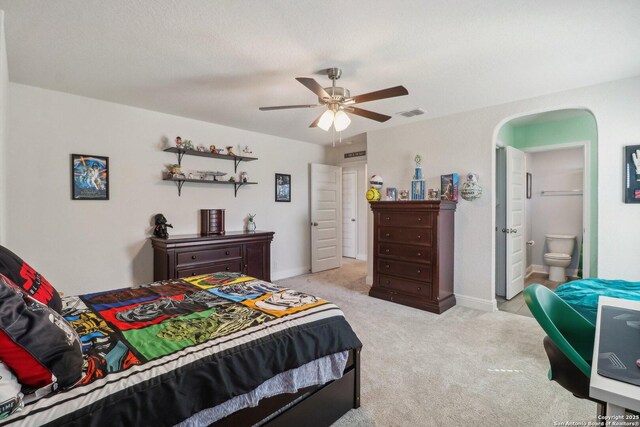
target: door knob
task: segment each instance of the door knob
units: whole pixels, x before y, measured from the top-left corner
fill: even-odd
[[[318,226],[318,223],[316,222],[311,222],[311,225],[314,226]]]
[[[354,218],[352,218],[351,221],[354,222],[357,220]]]

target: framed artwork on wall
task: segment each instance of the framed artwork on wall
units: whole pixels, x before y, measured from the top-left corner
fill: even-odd
[[[532,197],[532,174],[530,173],[526,173],[526,197],[527,199],[531,199]]]
[[[635,145],[631,146],[626,146],[624,153],[625,157],[624,198],[624,203],[640,203],[640,145]]]
[[[283,174],[275,173],[275,202],[291,202],[291,175]]]
[[[71,154],[71,178],[72,200],[109,200],[109,164],[108,157],[103,156],[76,154]]]

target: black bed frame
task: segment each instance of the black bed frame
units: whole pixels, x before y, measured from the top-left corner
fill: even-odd
[[[341,378],[320,386],[313,386],[300,390],[294,394],[282,394],[261,400],[257,407],[242,409],[213,424],[212,427],[230,427],[259,425],[271,427],[278,426],[292,426],[325,427],[330,425],[351,409],[360,407],[360,357],[361,347],[350,351],[344,373]]]

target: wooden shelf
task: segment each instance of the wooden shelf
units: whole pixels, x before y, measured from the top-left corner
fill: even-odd
[[[175,182],[178,188],[178,193],[180,197],[182,187],[185,182],[206,184],[225,185],[234,185],[234,196],[237,196],[238,189],[244,185],[248,185],[257,184],[257,182],[242,182],[220,181],[198,179],[178,178],[170,177],[166,174],[163,178],[164,181],[171,181]]]
[[[240,162],[245,161],[251,161],[258,160],[257,158],[244,156],[230,155],[226,155],[205,151],[189,150],[182,149],[175,147],[171,147],[163,150],[163,151],[178,154],[178,165],[181,166],[182,158],[186,155],[219,159],[226,160],[230,160],[234,162],[234,174],[237,173],[237,168]],[[234,185],[234,195],[236,198],[238,189],[244,185],[257,184],[257,182],[244,182],[222,181],[202,179],[175,178],[166,173],[163,176],[163,180],[175,182],[178,189],[178,195],[181,196],[181,191],[182,187],[185,182],[211,184],[230,185]]]
[[[178,154],[178,163],[181,167],[181,162],[184,155],[189,155],[203,157],[213,158],[225,160],[230,160],[234,161],[234,173],[237,173],[237,167],[241,161],[251,161],[258,160],[257,158],[251,157],[232,155],[226,155],[208,152],[206,151],[188,150],[180,149],[176,147],[171,147],[163,150],[164,151]]]

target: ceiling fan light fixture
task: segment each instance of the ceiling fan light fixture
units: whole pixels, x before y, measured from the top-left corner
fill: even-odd
[[[346,129],[349,125],[351,121],[347,114],[342,110],[340,110],[335,113],[334,122],[333,120],[334,126],[336,131],[340,132]]]
[[[327,109],[322,115],[319,120],[317,126],[323,130],[328,131],[334,121],[334,112],[331,110]]]

